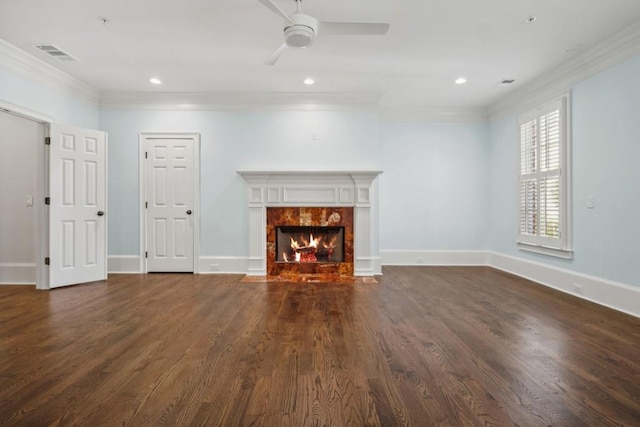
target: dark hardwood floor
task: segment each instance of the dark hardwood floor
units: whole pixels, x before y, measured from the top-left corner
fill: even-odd
[[[486,267],[387,267],[378,284],[241,283],[242,276],[198,276],[183,274],[111,275],[107,282],[39,292],[30,287],[0,286],[0,426],[141,426],[240,425],[273,426],[409,425],[420,426],[640,426],[640,320]]]

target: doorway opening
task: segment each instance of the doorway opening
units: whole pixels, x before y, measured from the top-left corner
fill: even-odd
[[[0,112],[0,145],[3,155],[0,160],[0,234],[0,284],[35,285],[43,288],[44,284],[38,273],[38,260],[44,260],[43,247],[40,243],[43,239],[39,227],[44,219],[43,195],[44,187],[44,152],[45,122],[2,108]]]

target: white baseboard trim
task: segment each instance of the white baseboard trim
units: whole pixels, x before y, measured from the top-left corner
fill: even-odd
[[[382,274],[382,261],[381,257],[372,257],[374,275],[381,276]]]
[[[137,274],[141,273],[140,268],[140,257],[137,255],[109,255],[107,261],[107,269],[108,273],[131,274]]]
[[[381,265],[398,266],[437,265],[444,266],[452,266],[456,265],[463,266],[487,265],[488,261],[487,256],[487,251],[479,250],[445,250],[441,251],[435,250],[381,250]]]
[[[248,257],[200,257],[198,263],[200,274],[212,274],[216,273],[225,274],[246,274],[248,270]],[[119,274],[140,274],[140,257],[137,255],[108,255],[108,273]]]
[[[0,263],[0,285],[36,285],[36,263]]]
[[[505,271],[555,289],[604,306],[629,314],[636,317],[640,317],[640,288],[568,270],[555,267],[532,261],[495,252],[488,252],[489,265],[494,268]],[[581,292],[576,290],[581,286]]]
[[[213,256],[201,256],[199,259],[199,270],[200,274],[247,274],[249,269],[249,261],[248,257],[235,257]]]

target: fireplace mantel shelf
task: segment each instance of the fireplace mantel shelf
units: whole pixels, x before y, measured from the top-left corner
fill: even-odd
[[[305,170],[240,170],[236,172],[243,177],[249,183],[263,183],[266,181],[276,180],[291,183],[292,181],[297,182],[301,180],[308,179],[321,180],[326,179],[330,180],[338,178],[349,178],[355,181],[371,182],[383,171],[373,170],[319,170],[315,171]]]
[[[267,175],[372,175],[370,174],[378,175],[382,173],[382,171],[370,170],[318,170],[316,171],[306,170],[240,170],[236,172],[243,176],[253,176],[258,175],[262,176]]]

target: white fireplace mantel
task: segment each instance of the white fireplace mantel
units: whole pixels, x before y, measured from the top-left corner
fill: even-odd
[[[373,193],[372,184],[381,171],[236,171],[248,182],[249,230],[249,275],[262,276],[266,275],[266,207],[311,206],[317,207],[334,206],[354,206],[354,275],[359,276],[372,276],[379,273],[379,254],[374,253],[374,230],[375,219],[373,214],[377,209],[377,200]]]

